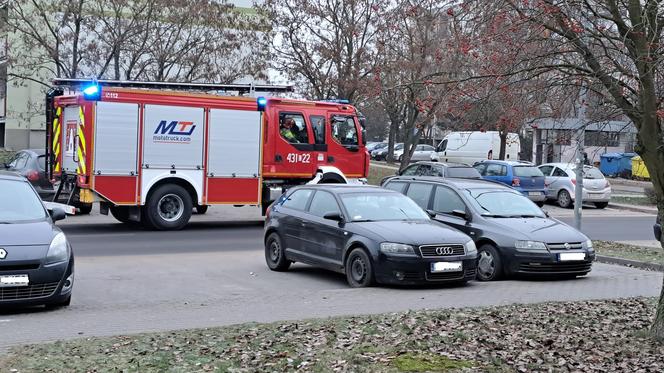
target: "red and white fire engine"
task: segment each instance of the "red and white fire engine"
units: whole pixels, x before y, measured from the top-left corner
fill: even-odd
[[[200,91],[234,91],[240,94],[288,91],[289,87],[241,85],[185,84],[106,81],[94,82],[59,78],[47,96],[47,150],[51,175],[59,186],[58,197],[65,191],[69,192],[68,202],[75,203],[81,212],[89,212],[94,201],[99,201],[101,214],[111,213],[118,220],[129,224],[140,223],[152,229],[180,229],[187,224],[194,208],[203,214],[209,205],[253,205],[265,207],[290,186],[307,183],[330,182],[341,183],[364,182],[368,172],[369,158],[364,143],[363,123],[355,107],[342,103],[318,102],[271,97],[221,96]],[[280,131],[288,119],[294,120],[294,136],[287,140]],[[63,94],[63,86],[73,90],[71,94]]]

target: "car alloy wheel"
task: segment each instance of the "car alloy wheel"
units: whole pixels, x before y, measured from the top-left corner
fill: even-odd
[[[568,191],[566,190],[561,190],[558,195],[558,203],[560,207],[565,208],[566,208],[570,207],[572,200],[571,202],[571,197]]]
[[[491,281],[499,279],[502,274],[502,261],[496,248],[489,244],[485,244],[479,248],[479,252],[477,264],[477,278],[482,281]]]

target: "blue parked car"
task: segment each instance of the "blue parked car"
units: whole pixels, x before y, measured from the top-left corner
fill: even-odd
[[[534,202],[541,207],[546,199],[546,195],[547,189],[545,183],[545,177],[541,171],[535,166],[529,162],[490,160],[486,160],[475,164],[474,166],[482,176],[483,179],[490,180],[502,183],[512,187]]]

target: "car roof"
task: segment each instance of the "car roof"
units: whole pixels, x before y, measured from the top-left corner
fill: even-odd
[[[17,173],[9,171],[0,170],[0,180],[4,180],[25,181],[26,179],[24,177]]]
[[[412,164],[420,164],[437,165],[445,167],[457,168],[456,167],[472,168],[472,166],[466,164],[460,163],[441,162],[425,161],[419,161]]]
[[[396,176],[388,181],[419,181],[434,182],[438,184],[446,185],[455,187],[459,189],[498,189],[513,190],[513,189],[501,183],[490,180],[466,178],[445,178],[425,176]]]
[[[527,161],[523,161],[503,160],[484,160],[479,163],[491,163],[508,165],[513,166],[536,166],[532,163]]]
[[[303,185],[292,188],[289,190],[304,189],[325,190],[334,193],[361,193],[384,192],[392,192],[391,190],[387,190],[382,188],[378,186],[369,185],[347,184],[306,184],[308,185]]]

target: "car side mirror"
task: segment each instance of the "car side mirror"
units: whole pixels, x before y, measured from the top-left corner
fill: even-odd
[[[340,223],[343,223],[344,221],[343,215],[342,217],[341,214],[337,212],[329,212],[331,213],[326,213],[323,217],[324,219],[336,221]]]
[[[66,214],[65,211],[59,208],[55,208],[51,210],[49,210],[49,214],[50,214],[52,220],[55,221],[63,220],[66,218]]]
[[[9,164],[3,162],[3,167],[6,169],[10,168]]]
[[[471,215],[465,212],[467,211],[459,210],[456,209],[452,211],[452,215],[458,217],[462,218],[465,220],[470,221],[471,219]]]
[[[428,209],[427,208],[426,213],[432,218],[436,217],[437,213],[434,210]]]

